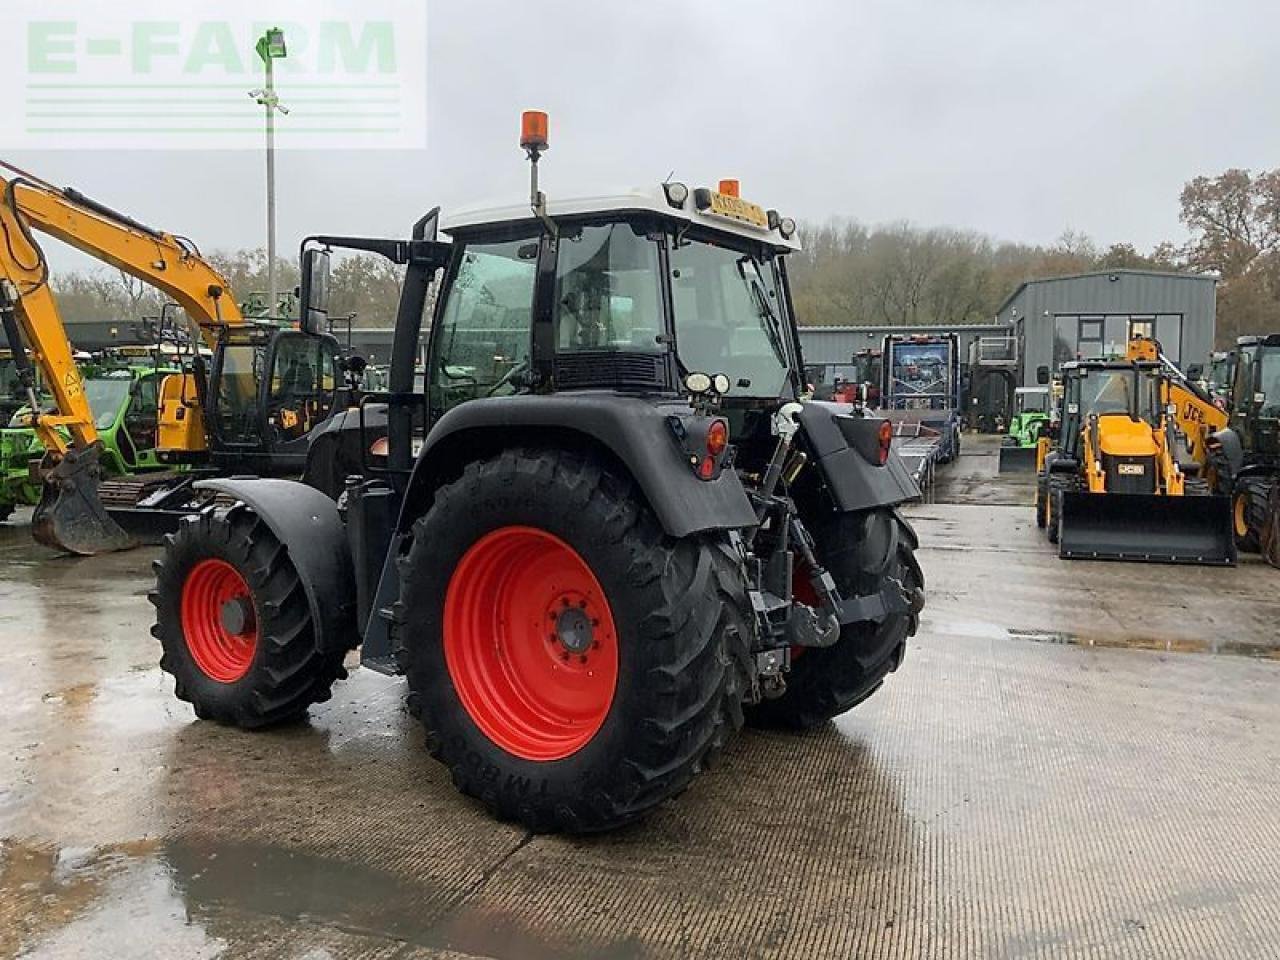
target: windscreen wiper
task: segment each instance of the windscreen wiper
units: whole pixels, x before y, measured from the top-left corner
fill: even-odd
[[[768,296],[764,290],[763,279],[756,261],[749,257],[742,257],[737,261],[740,274],[747,284],[756,302],[760,317],[765,323],[765,331],[778,359],[785,367],[789,366],[778,318],[768,301]],[[744,263],[750,263],[757,277],[748,280],[744,268]]]

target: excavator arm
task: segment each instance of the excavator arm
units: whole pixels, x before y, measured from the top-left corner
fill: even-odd
[[[187,240],[146,226],[76,192],[59,188],[0,160],[0,319],[16,359],[28,356],[40,370],[54,401],[56,413],[43,414],[30,388],[33,427],[47,451],[45,493],[33,522],[35,536],[44,543],[76,553],[92,553],[129,546],[129,538],[110,520],[97,497],[98,459],[101,447],[68,336],[49,283],[49,266],[34,233],[38,230],[151,285],[182,306],[212,348],[221,327],[245,322],[224,277]],[[33,388],[32,370],[25,359],[18,360],[25,387]]]

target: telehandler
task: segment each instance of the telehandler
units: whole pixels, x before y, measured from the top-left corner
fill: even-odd
[[[313,436],[348,416],[337,339],[327,334],[306,335],[277,323],[246,321],[222,276],[188,239],[146,226],[70,188],[60,188],[0,160],[0,321],[10,349],[19,391],[36,414],[31,425],[45,454],[41,467],[42,498],[33,516],[33,535],[42,543],[73,553],[88,554],[126,548],[176,525],[177,519],[208,496],[195,492],[191,481],[203,475],[232,473],[291,474],[304,470]],[[167,486],[152,477],[142,502],[132,502],[121,488],[104,498],[102,468],[103,444],[49,282],[49,266],[33,231],[41,231],[157,288],[181,307],[212,353],[210,365],[193,349],[186,372],[165,377],[160,387],[157,455],[162,463],[194,465],[198,470],[172,472]],[[47,414],[36,394],[37,369],[56,411]],[[341,482],[317,477],[316,485],[334,490]]]
[[[1230,565],[1236,561],[1229,498],[1212,493],[1216,482],[1211,463],[1212,435],[1225,424],[1225,415],[1162,356],[1157,342],[1139,336],[1130,341],[1125,360],[1081,360],[1062,364],[1063,395],[1061,420],[1038,446],[1036,516],[1063,558],[1129,560]]]
[[[289,721],[328,696],[352,648],[373,671],[407,675],[409,705],[459,790],[534,831],[593,831],[617,827],[681,792],[744,722],[811,728],[861,702],[900,664],[924,599],[915,535],[898,507],[919,492],[891,451],[892,425],[849,405],[806,401],[800,348],[785,261],[799,247],[794,221],[741,198],[735,180],[712,189],[671,182],[619,195],[549,202],[537,187],[537,162],[547,146],[545,113],[524,116],[521,141],[534,171],[530,203],[439,220],[438,207],[419,221],[408,240],[386,240],[375,248],[406,270],[396,323],[388,392],[362,401],[387,406],[388,435],[359,444],[369,454],[337,502],[303,484],[279,479],[220,479],[198,484],[227,498],[184,520],[156,565],[154,634],[163,646],[161,665],[199,717],[251,729]],[[335,236],[308,244],[302,255],[303,332],[325,329],[328,252],[350,242]],[[425,393],[414,389],[419,332],[431,322]]]

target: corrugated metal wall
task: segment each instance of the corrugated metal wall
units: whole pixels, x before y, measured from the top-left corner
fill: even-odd
[[[1216,283],[1214,277],[1119,270],[1086,275],[1030,281],[1018,290],[999,311],[998,320],[1008,323],[1022,321],[1024,334],[1023,380],[1025,385],[1034,385],[1036,368],[1041,365],[1052,365],[1056,317],[1060,315],[1153,314],[1177,314],[1182,316],[1180,354],[1182,367],[1205,363],[1213,347],[1216,322]]]

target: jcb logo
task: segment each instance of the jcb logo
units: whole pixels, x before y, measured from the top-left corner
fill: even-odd
[[[1204,423],[1204,412],[1196,406],[1193,402],[1187,401],[1184,408],[1182,418],[1187,421],[1197,423]]]

